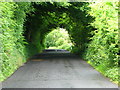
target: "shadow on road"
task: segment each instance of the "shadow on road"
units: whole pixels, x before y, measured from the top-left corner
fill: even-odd
[[[43,52],[35,55],[30,58],[30,60],[35,59],[47,59],[45,60],[50,59],[55,59],[68,58],[80,58],[78,56],[66,50],[62,49],[47,49],[43,50]]]

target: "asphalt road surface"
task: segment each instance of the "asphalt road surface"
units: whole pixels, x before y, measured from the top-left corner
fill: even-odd
[[[40,54],[38,54],[32,57],[26,64],[21,67],[9,78],[5,81],[3,83],[3,88],[116,88],[119,87],[115,84],[109,81],[110,80],[102,75],[92,67],[83,60],[67,51],[61,50],[44,50],[44,52]]]

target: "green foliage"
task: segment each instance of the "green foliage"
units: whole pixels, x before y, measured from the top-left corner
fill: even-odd
[[[118,50],[118,18],[118,4],[115,2],[102,2],[100,3],[91,3],[90,7],[92,8],[90,12],[91,15],[95,17],[95,21],[90,24],[96,28],[97,29],[93,32],[90,32],[94,35],[91,39],[90,37],[91,41],[88,45],[88,49],[86,49],[86,52],[84,56],[86,60],[87,60],[98,70],[108,77],[110,77],[112,80],[117,82],[118,80],[118,54],[117,56]]]
[[[24,39],[23,32],[23,28],[24,20],[26,16],[26,13],[28,13],[28,8],[30,7],[30,3],[22,3],[18,2],[20,3],[10,2],[12,3],[6,2],[1,2],[0,5],[0,35],[1,48],[0,49],[1,49],[0,56],[1,59],[0,60],[1,65],[0,80],[1,81],[5,79],[9,76],[20,66],[25,62],[27,57],[27,53],[25,45],[26,43]]]
[[[46,41],[45,44],[46,47],[49,48],[54,49],[52,48],[57,49],[62,49],[71,50],[72,44],[71,42],[68,34],[67,31],[63,30],[65,29],[56,28],[58,29],[54,30],[47,35],[45,41]]]
[[[46,47],[45,46],[44,44],[46,35],[56,28],[58,27],[63,28],[64,28],[68,31],[72,44],[73,42],[74,47],[78,49],[78,51],[74,51],[73,49],[73,52],[79,53],[79,51],[84,52],[85,48],[87,47],[84,45],[88,42],[89,32],[92,30],[89,24],[93,19],[87,12],[88,9],[89,11],[88,3],[74,2],[70,3],[66,2],[65,1],[63,5],[62,2],[56,3],[58,2],[41,2],[39,3],[32,3],[32,4],[35,9],[35,11],[27,17],[26,28],[26,38],[29,42],[30,43],[34,45],[39,52]],[[84,34],[79,34],[81,33],[86,33]],[[64,45],[63,47],[65,47]],[[36,23],[33,23],[34,22]]]
[[[105,77],[106,76],[110,78],[114,81],[116,81],[117,84],[119,79],[119,75],[118,71],[119,69],[117,67],[115,68],[108,69],[105,73]]]

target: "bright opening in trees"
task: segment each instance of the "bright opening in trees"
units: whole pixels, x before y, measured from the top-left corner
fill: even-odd
[[[65,29],[61,28],[56,28],[58,29],[55,29],[46,36],[45,43],[46,49],[63,49],[71,51],[72,47],[72,42],[71,41],[68,33]]]

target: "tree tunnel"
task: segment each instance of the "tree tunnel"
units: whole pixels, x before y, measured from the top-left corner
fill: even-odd
[[[2,67],[2,70],[0,72],[0,81],[4,80],[12,74],[16,70],[26,62],[29,58],[35,54],[39,53],[44,49],[46,48],[45,43],[45,39],[47,35],[55,29],[58,28],[64,28],[68,33],[71,41],[73,45],[71,51],[76,54],[77,54],[87,61],[94,67],[96,68],[105,75],[109,77],[113,80],[118,82],[118,63],[119,61],[117,53],[120,51],[119,47],[118,30],[118,17],[118,6],[119,6],[117,2],[0,2],[0,43],[1,41],[0,46],[0,59],[1,57],[0,63],[0,67]]]
[[[63,28],[65,28],[68,32],[70,36],[71,40],[74,45],[74,47],[78,49],[79,48],[81,52],[84,51],[85,47],[85,43],[88,43],[89,39],[87,38],[90,37],[89,31],[90,32],[92,30],[90,24],[91,23],[93,19],[87,12],[85,7],[89,4],[87,3],[80,3],[82,2],[76,3],[71,2],[73,3],[68,3],[58,2],[60,3],[54,2],[53,3],[47,2],[43,2],[41,3],[32,3],[32,5],[34,9],[34,11],[30,12],[31,13],[27,15],[27,18],[25,24],[26,31],[25,32],[25,36],[28,42],[35,47],[38,52],[39,52],[46,47],[44,45],[45,36],[49,33],[54,29],[58,27]],[[88,11],[88,8],[87,9]]]

